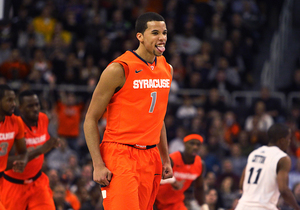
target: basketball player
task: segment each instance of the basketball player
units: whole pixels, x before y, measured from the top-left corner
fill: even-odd
[[[291,166],[291,159],[285,152],[289,145],[291,137],[291,130],[286,125],[280,124],[273,124],[269,129],[267,133],[268,135],[269,142],[268,146],[262,146],[249,154],[246,167],[243,172],[240,182],[240,186],[243,190],[243,194],[237,205],[236,210],[273,210],[278,208],[276,207],[280,194],[285,202],[291,206],[296,210],[300,210],[300,208],[288,186],[288,176]]]
[[[84,129],[86,140],[92,158],[94,169],[93,176],[94,180],[102,185],[103,205],[106,210],[151,210],[153,206],[161,178],[172,178],[172,170],[168,153],[166,131],[164,122],[173,70],[162,55],[165,50],[165,46],[167,39],[167,30],[164,18],[158,14],[150,12],[141,15],[136,22],[136,36],[139,42],[139,47],[134,51],[127,51],[111,63],[103,72],[94,93],[85,118]],[[98,121],[103,114],[107,107],[107,125],[99,151],[99,140]]]
[[[24,138],[24,127],[22,123],[21,118],[14,115],[13,113],[15,109],[16,104],[15,99],[16,97],[14,92],[8,85],[2,84],[4,85],[0,85],[0,178],[0,201],[3,199],[1,193],[3,178],[2,178],[4,170],[13,168],[14,172],[23,172],[24,169],[27,163],[27,155],[26,144]],[[18,156],[8,168],[7,166],[7,162],[10,150],[14,144],[14,146]],[[0,210],[4,210],[5,209],[1,201],[0,204]]]
[[[48,118],[45,114],[40,112],[40,104],[37,95],[32,92],[27,90],[19,94],[20,112],[25,130],[25,139],[28,152],[28,163],[22,173],[17,173],[12,170],[5,171],[3,177],[2,202],[7,210],[41,210],[39,209],[48,210],[55,210],[54,204],[48,178],[41,170],[44,159],[44,154],[58,144],[56,138],[50,138],[48,131]],[[12,163],[15,156],[9,157],[8,163]]]
[[[193,181],[195,181],[194,190],[194,195],[199,205],[203,206],[204,202],[204,198],[203,173],[202,162],[201,157],[197,155],[199,151],[201,143],[203,143],[203,137],[197,134],[190,134],[184,138],[184,145],[185,147],[183,152],[178,151],[171,154],[170,155],[171,160],[173,168],[174,177],[171,179],[162,180],[157,197],[155,203],[157,209],[160,210],[187,210],[187,209],[184,203],[185,198],[184,193],[191,185]],[[167,183],[171,180],[171,183]]]

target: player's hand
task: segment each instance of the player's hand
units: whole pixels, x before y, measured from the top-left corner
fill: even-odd
[[[103,165],[103,166],[94,167],[93,177],[94,181],[98,183],[103,186],[108,186],[111,180],[112,176],[112,172],[107,168]]]
[[[51,150],[51,149],[55,147],[59,147],[60,145],[60,139],[58,138],[50,137],[50,139],[42,145],[40,149],[41,149],[41,153],[44,154]]]
[[[22,173],[24,170],[27,163],[27,161],[25,160],[15,160],[13,163],[12,171],[13,170],[15,172]]]
[[[162,179],[164,179],[171,178],[173,175],[173,171],[170,163],[165,163],[163,164],[162,175]]]
[[[173,189],[176,190],[181,190],[183,187],[186,180],[182,180],[180,181],[176,181],[173,183],[172,184]]]

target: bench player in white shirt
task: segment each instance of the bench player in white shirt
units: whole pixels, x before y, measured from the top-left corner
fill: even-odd
[[[289,145],[291,137],[291,130],[286,125],[280,124],[273,124],[268,131],[268,136],[269,142],[268,146],[263,146],[251,152],[248,158],[247,164],[243,172],[240,182],[240,186],[243,191],[243,194],[239,201],[235,210],[274,210],[279,209],[276,207],[280,194],[285,202],[296,210],[300,210],[300,208],[295,199],[293,194],[288,187],[288,176],[291,166],[291,159],[285,152]]]

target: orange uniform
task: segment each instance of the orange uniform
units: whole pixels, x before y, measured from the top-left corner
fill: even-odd
[[[43,173],[41,171],[44,159],[44,155],[43,154],[28,162],[25,168],[23,173],[17,173],[11,170],[4,172],[3,182],[2,197],[2,202],[7,210],[16,210],[14,209],[23,210],[36,210],[40,209],[47,210],[54,210],[55,208],[49,183],[48,177]],[[25,135],[26,145],[29,152],[31,148],[33,148],[40,146],[50,139],[48,131],[48,117],[43,113],[39,113],[39,117],[38,119],[37,126],[28,126],[22,121],[25,128]]]
[[[0,123],[0,173],[1,173],[6,169],[9,152],[14,143],[14,140],[18,140],[23,138],[24,136],[24,126],[23,126],[21,118],[16,116],[14,114],[11,116],[5,116],[5,120],[1,122]],[[3,181],[1,176],[0,181],[0,190],[2,190]],[[0,204],[0,210],[1,210],[5,209],[1,203]],[[2,193],[0,193],[1,197],[0,198],[2,201]]]
[[[68,137],[78,137],[80,130],[81,112],[83,108],[83,104],[69,106],[64,104],[60,102],[57,103],[58,123],[58,135]]]
[[[159,210],[187,210],[184,204],[184,198],[185,200],[184,192],[190,187],[191,183],[201,175],[202,171],[202,161],[200,156],[196,156],[193,164],[185,164],[182,158],[182,154],[178,151],[170,154],[170,158],[172,159],[173,163],[173,172],[174,176],[177,181],[183,181],[184,183],[182,189],[178,190],[173,189],[171,184],[164,184],[160,185],[158,194],[156,198],[155,204]]]
[[[118,62],[123,66],[126,79],[124,86],[116,93],[112,97],[110,102],[107,107],[107,124],[102,143],[100,146],[101,154],[107,168],[112,172],[113,176],[111,182],[108,187],[102,187],[102,193],[104,198],[103,203],[105,209],[120,209],[141,210],[152,209],[153,204],[157,193],[162,171],[162,167],[159,152],[156,146],[160,140],[160,136],[167,107],[168,97],[172,79],[171,68],[163,56],[156,57],[153,64],[148,63],[132,51],[128,51],[112,62]]]

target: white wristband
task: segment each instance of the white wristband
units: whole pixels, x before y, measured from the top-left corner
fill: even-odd
[[[176,180],[174,176],[173,177],[165,179],[161,179],[160,184],[171,184],[175,182]]]

